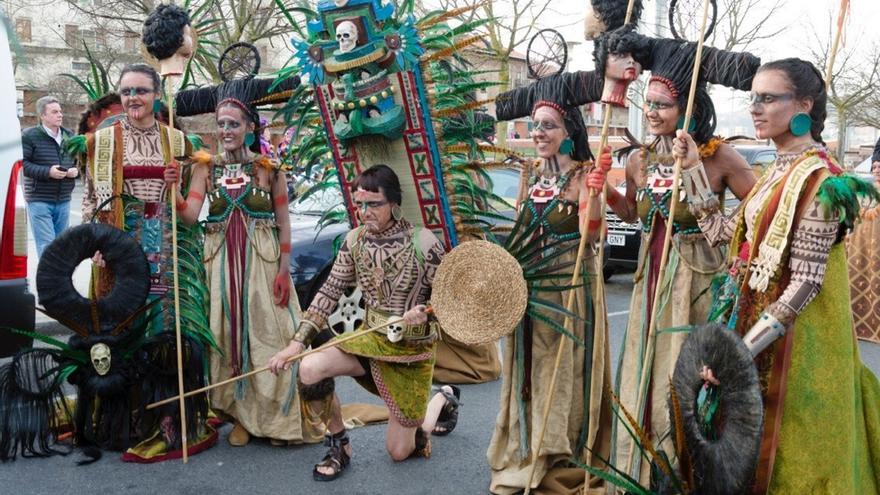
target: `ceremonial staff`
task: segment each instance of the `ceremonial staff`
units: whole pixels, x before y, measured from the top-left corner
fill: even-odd
[[[549,387],[549,393],[544,408],[540,433],[538,437],[538,441],[533,450],[533,455],[537,457],[541,449],[546,431],[547,423],[552,405],[556,382],[561,361],[568,339],[563,336],[560,340],[557,351]],[[579,224],[580,237],[575,264],[570,285],[577,286],[586,244],[589,219],[592,213],[592,201],[588,199],[583,219]],[[612,106],[606,103],[599,151],[600,157],[607,145],[611,116]],[[574,289],[569,292],[566,304],[566,315],[563,328],[567,328],[573,322],[571,317],[576,299],[576,293]],[[532,484],[538,463],[534,462],[531,467],[525,490],[526,495],[530,493]],[[624,25],[630,22],[634,5],[634,0],[629,0],[628,2]],[[590,198],[599,196],[600,205],[604,203],[604,188],[599,191],[590,189]],[[600,222],[600,245],[604,244],[604,208]],[[604,281],[600,275],[597,279],[599,295],[604,294]],[[590,475],[588,470],[585,474],[585,493],[589,484]],[[587,465],[592,455],[588,450]]]
[[[643,362],[647,357],[652,355],[655,342],[659,298],[665,277],[675,214],[679,202],[680,180],[683,159],[677,158],[674,163],[672,183],[671,202],[665,228],[664,240],[657,279],[655,283],[650,316],[648,324],[648,332],[646,349],[642,357]],[[710,0],[703,0],[703,16],[700,28],[686,109],[682,129],[688,130],[693,114],[694,98],[696,91],[702,57],[704,42],[704,36],[708,19]],[[637,404],[641,404],[643,400],[649,373],[643,373],[637,391]],[[627,465],[624,472],[630,472],[636,442],[632,442],[627,457]]]

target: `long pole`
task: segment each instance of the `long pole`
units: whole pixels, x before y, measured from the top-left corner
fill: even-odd
[[[541,427],[537,443],[532,450],[532,464],[525,488],[525,495],[529,495],[536,470],[541,449],[546,431],[547,424],[555,393],[555,386],[558,375],[559,367],[568,339],[564,336],[560,336],[560,341],[558,346],[549,388],[549,394],[546,400],[543,413]],[[588,226],[592,211],[593,200],[589,198],[585,210],[585,215],[579,225],[580,237],[576,260],[570,284],[572,286],[577,285],[582,266],[582,261],[586,245],[586,241],[588,234]],[[607,142],[611,116],[611,106],[606,104],[599,153],[601,154]],[[573,312],[577,289],[572,289],[568,294],[566,310],[569,315]],[[624,24],[628,24],[633,11],[634,0],[629,0]],[[602,200],[601,191],[590,190],[590,198],[594,197],[600,192],[600,206]],[[585,473],[585,492],[588,488],[590,477],[589,472]],[[564,322],[564,328],[568,327],[571,322],[571,317],[566,315]],[[597,279],[597,283],[601,284],[605,282],[600,275]],[[602,230],[600,227],[600,242],[602,239]],[[602,218],[604,222],[604,210]]]
[[[179,279],[178,262],[177,210],[176,198],[177,184],[172,184],[169,190],[171,209],[172,246],[172,262],[175,326],[176,353],[179,397],[180,431],[181,438],[182,458],[183,463],[188,463],[188,458],[185,399],[184,397],[183,360],[182,337],[180,319]],[[174,113],[172,92],[169,86],[170,80],[167,76],[164,80],[164,86],[169,115],[169,128],[174,129]],[[168,148],[170,156],[171,147],[169,142]],[[175,157],[170,157],[173,161]]]
[[[832,80],[834,63],[838,52],[839,46],[842,36],[843,26],[848,8],[849,0],[841,0],[838,14],[835,38],[834,38],[826,70],[826,75],[825,79],[826,85],[826,90],[830,89]]]
[[[230,384],[268,370],[268,365],[243,374],[194,390],[182,394],[182,395],[169,398],[149,404],[146,408],[148,410],[173,402],[178,399],[183,400],[184,398],[199,394],[216,388]],[[381,325],[352,333],[349,335],[331,341],[317,348],[309,350],[288,358],[285,362],[288,363],[301,359],[311,354],[316,353],[381,329],[391,325],[403,322],[403,318],[389,320],[389,321]]]
[[[645,398],[648,379],[653,360],[654,343],[657,323],[658,305],[665,275],[668,256],[672,235],[673,221],[678,204],[679,186],[682,165],[682,161],[679,157],[674,163],[673,182],[670,208],[665,227],[665,234],[662,253],[657,277],[653,293],[652,304],[648,328],[648,335],[646,349],[642,357],[643,371],[637,391],[637,403],[640,407]],[[687,130],[690,126],[704,42],[704,34],[708,19],[709,5],[709,0],[703,0],[703,17],[699,35],[689,91],[688,101],[684,118],[683,129]],[[625,472],[629,472],[632,466],[635,444],[635,439],[630,445]],[[649,358],[652,363],[644,364]]]

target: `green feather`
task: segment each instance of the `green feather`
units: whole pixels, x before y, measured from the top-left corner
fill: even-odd
[[[860,199],[869,199],[875,202],[880,202],[880,192],[870,183],[856,176],[846,173],[840,175],[827,178],[820,186],[817,197],[821,204],[837,216],[840,222],[850,229],[854,226],[861,208]]]
[[[69,156],[74,157],[85,155],[87,152],[87,140],[85,135],[78,135],[65,139],[62,143],[62,148]]]

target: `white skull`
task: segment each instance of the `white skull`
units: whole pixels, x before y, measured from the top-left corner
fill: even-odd
[[[109,347],[103,343],[96,343],[90,350],[90,355],[93,366],[98,374],[102,376],[107,374],[109,372],[111,364],[111,352]]]
[[[395,324],[389,324],[387,328],[387,337],[390,342],[395,343],[399,341],[403,338],[403,334],[404,328],[399,322]]]
[[[347,53],[353,50],[356,46],[359,33],[357,26],[352,21],[343,21],[337,26],[336,33],[336,38],[339,44],[339,51],[342,53]]]

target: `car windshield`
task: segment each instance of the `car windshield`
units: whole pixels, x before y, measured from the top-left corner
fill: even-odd
[[[317,192],[301,200],[297,200],[291,204],[289,210],[292,214],[307,215],[320,215],[329,210],[335,210],[344,211],[342,192],[337,188],[329,188]]]

